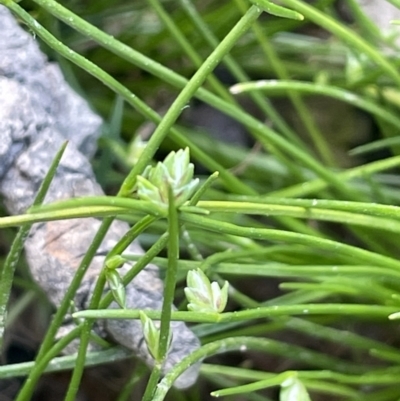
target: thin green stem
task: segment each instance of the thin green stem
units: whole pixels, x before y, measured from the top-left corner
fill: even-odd
[[[381,384],[390,384],[398,382],[398,370],[386,371],[388,372],[377,370],[360,375],[344,374],[327,370],[320,371],[316,370],[311,371],[306,370],[304,371],[297,371],[299,378],[303,379],[326,380],[332,380],[343,383],[362,385]],[[258,371],[253,369],[248,369],[233,367],[217,365],[203,364],[202,369],[203,370],[210,374],[215,374],[219,373],[229,375],[232,377],[244,380],[263,380],[271,377],[274,373]]]
[[[219,177],[219,172],[215,172],[209,176],[206,180],[196,191],[192,197],[189,201],[189,205],[192,206],[196,206],[198,202],[202,197],[205,193]]]
[[[161,367],[159,363],[156,363],[151,372],[144,394],[142,398],[142,401],[149,401],[153,400],[153,396],[158,383],[161,375]]]
[[[2,351],[4,331],[6,326],[7,306],[9,299],[15,271],[25,240],[30,230],[32,224],[28,223],[21,226],[15,238],[2,268],[0,278],[0,352]],[[37,206],[42,203],[48,190],[67,145],[65,142],[55,156],[41,185],[33,202],[33,206]]]
[[[121,255],[132,242],[148,227],[158,218],[151,216],[145,216],[132,227],[128,231],[107,254],[106,260],[116,255]]]
[[[168,352],[169,345],[168,341],[170,329],[170,319],[175,293],[177,274],[177,262],[179,258],[179,222],[177,210],[175,206],[174,197],[171,186],[168,188],[169,200],[168,198],[169,205],[168,228],[169,235],[168,254],[168,267],[166,275],[164,293],[164,297],[162,311],[162,316],[160,329],[159,360],[163,362]]]
[[[312,200],[307,207],[282,205],[276,203],[272,205],[267,203],[236,202],[200,201],[197,206],[203,207],[210,212],[235,213],[239,213],[274,216],[280,215],[308,219],[324,220],[334,222],[339,222],[352,225],[363,226],[398,233],[400,233],[400,221],[379,217],[369,216],[360,213],[356,213],[356,210],[351,211],[344,211],[324,209],[320,208],[314,210]],[[396,215],[396,219],[399,219],[399,215],[400,209],[398,209]],[[330,202],[326,201],[326,206]],[[354,202],[355,206],[359,202]],[[382,209],[386,208],[382,204]],[[304,204],[309,203],[305,200]],[[313,201],[316,203],[319,201]]]
[[[243,93],[255,91],[262,91],[271,94],[278,94],[292,92],[313,95],[321,95],[334,98],[371,113],[387,122],[394,127],[399,127],[400,123],[400,119],[391,112],[373,102],[372,100],[366,99],[354,93],[335,86],[291,80],[262,80],[255,82],[249,82],[237,84],[230,88],[232,93]]]
[[[355,178],[361,179],[370,177],[370,176],[379,172],[397,167],[400,165],[400,156],[396,156],[381,160],[380,160],[366,164],[341,172],[337,173],[338,178],[343,181],[349,181]],[[290,197],[304,197],[324,190],[328,187],[328,183],[321,179],[316,179],[275,191],[269,192],[267,196],[279,197],[283,198]]]
[[[341,211],[352,213],[361,213],[363,215],[388,218],[398,220],[400,220],[400,207],[398,206],[366,202],[356,202],[325,199],[302,199],[266,197],[240,197],[232,196],[232,199],[241,203],[241,201],[246,202],[246,201],[268,205],[295,206],[304,208],[325,209]],[[213,201],[201,201],[200,207],[208,208],[207,203]]]
[[[236,394],[247,393],[263,389],[270,387],[279,385],[289,378],[296,374],[293,372],[285,372],[280,374],[277,374],[273,377],[264,380],[243,385],[239,386],[234,386],[230,388],[221,390],[214,391],[210,394],[215,397],[227,396]]]
[[[237,322],[249,320],[283,316],[299,315],[304,316],[318,315],[366,317],[380,319],[387,321],[389,315],[398,311],[399,306],[387,306],[363,304],[330,304],[309,304],[279,305],[263,307],[234,312],[217,313],[176,311],[171,311],[171,320],[175,321],[179,321],[203,323],[220,323]],[[73,313],[73,317],[78,318],[115,319],[138,319],[141,310],[106,310],[87,310]],[[159,320],[163,317],[160,311],[152,310],[143,311],[149,318]]]
[[[188,253],[193,260],[202,261],[203,259],[201,252],[200,252],[195,243],[192,239],[189,232],[186,227],[182,225],[180,230],[182,241],[185,245]]]
[[[226,275],[237,276],[276,277],[292,277],[309,279],[323,277],[335,277],[339,275],[345,277],[350,277],[354,280],[355,277],[381,278],[387,282],[400,279],[400,271],[381,267],[378,270],[375,265],[352,265],[330,264],[324,265],[304,264],[286,264],[272,261],[255,263],[242,262],[234,263],[224,262],[223,254],[213,254],[221,257],[210,257],[203,261],[196,261],[180,260],[178,263],[178,269],[186,271],[199,268],[203,270],[211,268],[213,272]],[[164,269],[168,266],[165,258],[155,258],[154,261],[159,267]],[[232,252],[231,257],[235,260],[240,259],[242,252]],[[136,260],[138,256],[131,255],[129,259]],[[285,249],[281,246],[276,246],[280,250],[284,253]],[[268,258],[272,259],[274,250],[271,249],[271,256]],[[272,246],[264,249],[269,250],[275,246]],[[226,260],[230,256],[227,253]],[[264,254],[268,255],[268,251]],[[291,246],[288,250],[292,249]]]
[[[46,212],[33,212],[28,214],[13,216],[8,216],[0,218],[0,227],[2,228],[19,226],[28,223],[32,223],[77,218],[102,217],[106,217],[129,214],[129,208],[124,208],[109,206],[102,206],[100,207],[92,206],[90,207],[79,207],[76,209],[69,209]]]
[[[168,186],[168,207],[169,211],[168,218],[168,231],[169,235],[168,252],[168,266],[165,280],[161,318],[158,353],[154,367],[142,401],[149,401],[155,392],[158,381],[161,374],[161,369],[167,356],[169,347],[171,314],[174,300],[177,276],[177,262],[179,258],[179,221],[172,187]]]
[[[87,357],[86,366],[94,366],[109,362],[111,360],[116,361],[125,360],[133,357],[132,352],[120,347],[113,347],[105,350],[89,353]],[[6,379],[16,377],[22,377],[28,375],[34,366],[36,362],[25,362],[21,363],[11,364],[0,366],[0,379]],[[63,371],[71,369],[75,366],[76,355],[53,357],[48,365],[45,367],[44,372],[52,372]],[[80,329],[73,334],[77,337]]]
[[[202,58],[182,32],[172,18],[163,7],[159,0],[149,0],[149,2],[160,18],[174,39],[180,46],[192,62],[196,68],[200,67],[203,61]],[[225,86],[224,87],[212,73],[207,77],[207,81],[217,94],[229,102],[235,103],[236,102]]]
[[[85,366],[86,356],[91,334],[92,327],[95,321],[94,319],[86,319],[82,324],[79,347],[76,362],[65,399],[65,401],[75,401]],[[98,307],[104,288],[106,281],[104,268],[98,278],[95,287],[93,291],[91,300],[89,304],[89,309],[94,309]]]

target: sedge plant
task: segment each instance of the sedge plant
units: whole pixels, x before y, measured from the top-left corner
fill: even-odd
[[[0,0],[31,30],[61,64],[68,79],[107,118],[106,131],[98,146],[113,162],[92,162],[110,196],[71,199],[43,206],[37,205],[24,215],[0,217],[0,228],[21,227],[2,267],[0,287],[0,326],[7,329],[6,308],[14,277],[11,261],[19,255],[29,225],[43,221],[92,216],[104,221],[81,266],[90,261],[114,218],[127,220],[133,226],[108,255],[88,310],[74,313],[78,327],[54,345],[53,340],[85,271],[79,270],[42,343],[35,361],[0,366],[0,378],[28,376],[16,400],[28,401],[40,377],[47,371],[73,369],[65,400],[74,400],[86,367],[131,356],[116,346],[88,354],[87,347],[94,319],[140,319],[147,346],[157,363],[149,379],[145,368],[137,369],[117,397],[126,401],[139,380],[146,380],[145,391],[140,396],[144,401],[171,399],[226,399],[267,400],[322,400],[399,400],[400,359],[398,335],[400,304],[400,253],[399,130],[400,82],[398,46],[377,28],[355,1],[350,1],[354,20],[351,25],[343,19],[332,1],[281,0],[279,4],[268,0],[238,0],[213,4],[176,0],[105,4],[58,3],[54,0],[34,0],[33,13],[12,0]],[[124,286],[151,261],[161,268],[165,283],[163,311],[125,309]],[[229,141],[212,138],[205,129],[185,124],[184,113],[201,102],[243,127],[254,146]],[[162,378],[161,367],[170,343],[169,323],[174,320],[188,322],[203,344]],[[192,364],[203,360],[199,382],[188,394],[171,389],[175,379]],[[147,250],[142,257],[124,253],[129,243],[139,237]],[[75,338],[81,339],[78,355],[58,356],[64,347]],[[132,270],[122,278],[117,269],[128,260],[136,261]],[[148,139],[138,135],[150,122],[155,128]],[[134,86],[130,81],[133,69],[139,78]],[[167,106],[156,107],[165,92]],[[182,301],[179,309],[170,309],[175,299]],[[121,309],[106,309],[116,299]],[[220,70],[235,84],[226,85]],[[104,284],[108,283],[111,291],[103,296]],[[315,35],[311,24],[326,35]],[[236,359],[224,355],[234,351]]]

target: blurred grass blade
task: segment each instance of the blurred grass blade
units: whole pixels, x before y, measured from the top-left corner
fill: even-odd
[[[0,283],[0,353],[2,348],[7,311],[6,310],[10,295],[15,271],[24,243],[31,227],[32,223],[28,223],[21,226],[13,242],[1,272]],[[40,205],[43,201],[52,181],[67,145],[67,142],[65,142],[55,156],[33,202],[33,206]]]
[[[300,21],[304,19],[303,15],[297,12],[287,8],[278,5],[267,0],[249,0],[256,6],[261,8],[261,9],[269,14],[276,16]]]

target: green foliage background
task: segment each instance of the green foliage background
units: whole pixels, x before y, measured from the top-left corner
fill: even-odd
[[[175,281],[167,273],[175,268],[178,273],[177,300],[182,299],[183,281],[188,270],[200,268],[213,280],[231,282],[228,310],[224,313],[185,312],[186,306],[166,317],[153,310],[148,317],[191,321],[204,346],[190,361],[232,350],[237,357],[216,357],[204,363],[198,385],[187,393],[174,392],[171,399],[194,400],[209,399],[208,393],[233,400],[277,400],[275,390],[293,380],[296,392],[281,391],[281,400],[307,400],[306,388],[312,400],[399,400],[400,359],[397,322],[388,318],[400,309],[399,263],[400,204],[398,172],[399,158],[399,54],[396,42],[377,29],[353,0],[346,2],[352,17],[351,21],[329,0],[318,1],[282,0],[279,7],[265,0],[253,4],[245,0],[212,2],[166,1],[69,1],[62,5],[50,0],[40,0],[20,5],[9,0],[2,0],[40,39],[50,58],[59,61],[69,82],[107,119],[94,165],[98,179],[112,197],[75,200],[35,210],[26,215],[0,218],[0,228],[22,226],[2,270],[0,308],[3,326],[13,270],[12,259],[20,252],[25,232],[33,222],[59,218],[66,210],[70,217],[94,215],[105,217],[97,242],[116,215],[129,221],[149,251],[137,262],[140,267],[153,260],[166,272],[165,311],[174,297]],[[207,184],[200,200],[162,214],[155,205],[129,198],[133,187],[145,167],[172,150],[188,146],[199,177]],[[28,400],[49,361],[56,357],[67,341],[80,334],[82,345],[89,337],[92,319],[85,320],[69,338],[53,345],[53,338],[80,278],[71,287],[71,292],[54,318],[34,363],[0,366],[0,378],[30,374],[16,400]],[[128,356],[117,347],[87,356],[84,344],[78,357],[57,357],[57,369],[75,367],[65,400],[74,400],[84,366]],[[196,127],[188,121],[204,103],[211,106],[206,119],[211,124],[222,115],[228,115],[234,127],[244,127],[246,138],[235,145],[228,130],[213,138],[205,124]],[[163,385],[156,387],[157,377],[151,376],[142,399],[163,400],[182,364],[162,380]],[[82,312],[79,317],[98,318],[111,317],[100,297],[104,281],[101,277],[91,306],[100,311]],[[126,400],[145,370],[138,368],[116,399]],[[148,142],[138,159],[135,138],[146,133]],[[111,316],[138,318],[140,311],[120,310]],[[15,320],[22,306],[17,302],[8,314]],[[214,170],[220,172],[217,180],[205,181]],[[95,250],[94,245],[85,257],[89,261]],[[37,296],[35,290],[29,293],[30,301]]]

